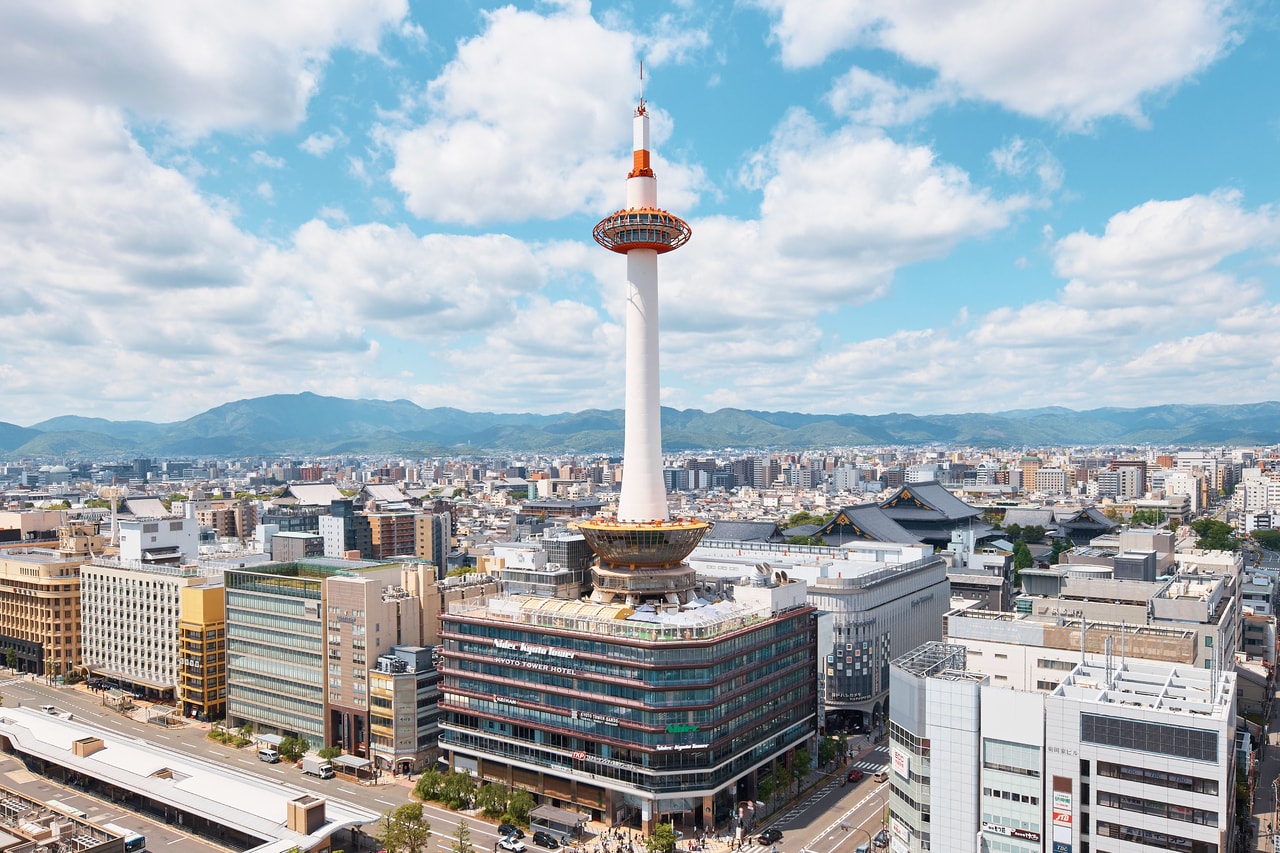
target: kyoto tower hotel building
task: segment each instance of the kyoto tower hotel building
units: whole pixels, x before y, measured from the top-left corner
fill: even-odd
[[[816,732],[816,610],[805,602],[805,587],[763,567],[734,584],[703,585],[684,561],[709,527],[704,521],[670,517],[662,473],[658,362],[657,256],[682,246],[691,236],[687,223],[659,208],[649,146],[649,115],[642,98],[635,112],[633,166],[627,179],[627,207],[601,220],[592,234],[600,245],[627,256],[626,399],[623,485],[616,516],[582,521],[578,527],[597,556],[590,596],[572,599],[513,594],[454,605],[442,618],[442,748],[450,766],[489,782],[530,791],[538,802],[594,819],[649,830],[667,819],[686,828],[736,825],[742,802],[757,799],[757,784],[776,760],[789,764],[797,747],[809,745]]]

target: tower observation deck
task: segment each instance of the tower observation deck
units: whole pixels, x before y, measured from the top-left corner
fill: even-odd
[[[603,600],[625,599],[633,601],[657,593],[676,604],[692,594],[694,571],[682,563],[710,526],[697,519],[670,519],[662,471],[659,382],[657,256],[685,245],[692,233],[685,220],[657,206],[655,175],[650,164],[649,115],[642,98],[633,118],[633,167],[627,178],[627,207],[605,217],[593,228],[593,237],[602,247],[627,256],[626,385],[623,483],[616,519],[599,518],[580,523],[579,528],[602,564],[595,570],[596,598]]]

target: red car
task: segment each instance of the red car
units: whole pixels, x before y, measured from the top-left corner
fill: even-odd
[[[850,770],[847,776],[847,782],[854,783],[861,781],[865,775],[862,770],[855,768]]]

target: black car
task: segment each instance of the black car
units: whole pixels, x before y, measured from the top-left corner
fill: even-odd
[[[885,848],[889,846],[889,833],[885,830],[882,829],[875,837],[873,840],[873,845],[877,848]]]
[[[526,836],[522,829],[514,825],[508,824],[500,824],[498,827],[498,834],[504,837],[513,837],[517,839],[522,839]]]
[[[782,831],[776,828],[769,828],[759,834],[759,844],[774,844],[781,840],[783,836]]]
[[[534,831],[533,838],[534,844],[553,850],[558,849],[560,844],[556,837],[547,832],[542,830]]]

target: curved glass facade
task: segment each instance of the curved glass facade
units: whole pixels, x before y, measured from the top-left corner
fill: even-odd
[[[703,641],[644,642],[575,631],[540,631],[521,624],[481,618],[478,612],[445,615],[442,635],[444,655],[441,746],[482,760],[481,776],[501,778],[500,765],[540,769],[550,776],[611,781],[627,795],[681,792],[707,796],[731,787],[759,764],[772,760],[814,734],[816,725],[816,611],[805,605]]]

